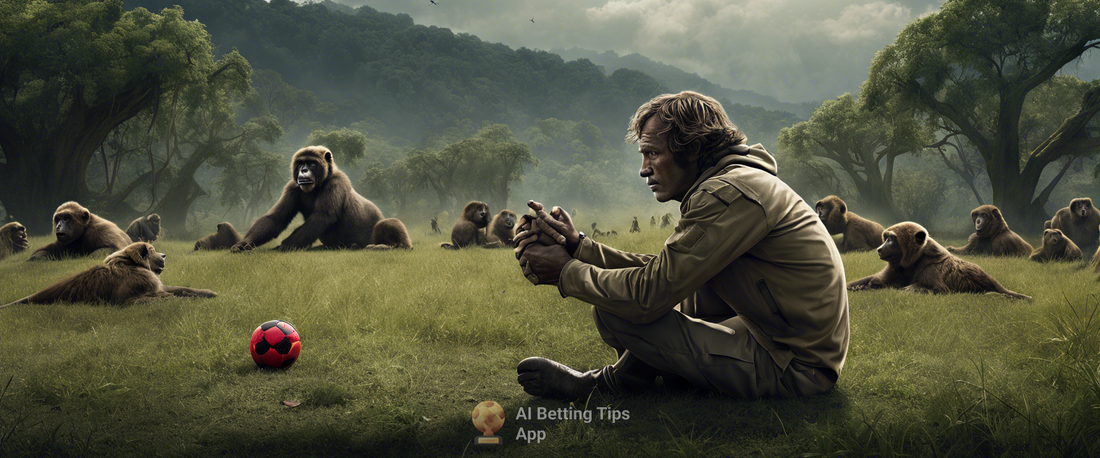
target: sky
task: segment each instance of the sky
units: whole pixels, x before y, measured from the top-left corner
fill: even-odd
[[[408,14],[418,24],[439,26],[510,46],[545,50],[576,47],[601,52],[610,50],[622,54],[637,53],[696,74],[730,89],[748,89],[788,102],[818,101],[833,98],[845,92],[858,92],[875,52],[892,42],[898,32],[913,19],[938,9],[942,0],[868,1],[820,0],[435,0],[435,5],[429,0],[335,0],[354,7],[366,4],[379,11]],[[1100,77],[1100,55],[1092,55],[1086,69],[1091,78]]]

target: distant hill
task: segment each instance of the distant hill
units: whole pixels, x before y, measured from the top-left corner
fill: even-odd
[[[237,48],[254,68],[275,70],[292,86],[311,91],[320,99],[338,107],[329,124],[346,125],[372,117],[384,124],[384,134],[414,140],[456,125],[480,126],[484,122],[509,124],[515,131],[525,130],[536,119],[552,118],[591,121],[614,145],[622,142],[626,121],[643,101],[668,90],[655,79],[641,72],[624,68],[608,74],[587,60],[564,61],[558,54],[485,42],[473,35],[452,33],[449,29],[416,25],[408,15],[383,13],[363,5],[350,14],[332,12],[343,9],[338,5],[298,4],[289,0],[131,0],[126,0],[126,8],[144,7],[155,12],[180,4],[186,19],[204,23],[220,53]]]
[[[351,7],[347,5],[335,2],[331,0],[324,0],[320,2],[312,2],[318,4],[319,4],[327,8],[332,11],[353,15],[357,14],[355,8]]]
[[[693,90],[718,98],[724,98],[734,103],[760,107],[775,111],[785,111],[793,114],[802,120],[808,119],[813,109],[821,104],[810,102],[798,104],[782,102],[772,97],[760,94],[750,90],[732,90],[713,83],[694,73],[689,73],[674,66],[657,62],[637,53],[621,56],[613,51],[600,52],[577,48],[564,49],[554,48],[549,51],[560,55],[566,60],[587,59],[603,68],[609,73],[622,68],[640,71],[653,77],[673,91]]]

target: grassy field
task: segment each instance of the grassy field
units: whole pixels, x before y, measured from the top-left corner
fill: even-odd
[[[1039,264],[1020,259],[971,258],[1011,289],[1035,297],[1031,302],[976,295],[918,295],[892,291],[850,293],[851,343],[846,366],[835,389],[826,395],[796,400],[736,401],[717,396],[659,390],[633,397],[598,395],[573,406],[529,397],[516,382],[515,363],[528,356],[545,356],[584,371],[611,363],[615,353],[596,336],[587,304],[560,297],[553,287],[533,287],[522,278],[510,250],[445,251],[435,247],[443,238],[415,230],[413,252],[273,252],[264,247],[253,253],[191,252],[192,241],[164,241],[155,245],[168,255],[165,284],[213,289],[220,297],[206,300],[171,299],[124,308],[90,304],[27,305],[0,310],[0,456],[327,456],[456,455],[481,456],[835,456],[1100,456],[1100,320],[1097,277],[1077,264]],[[10,302],[102,260],[106,254],[58,262],[26,263],[26,253],[0,262],[0,301]],[[253,328],[270,319],[290,320],[302,335],[302,358],[290,370],[257,370],[246,348]],[[476,447],[470,415],[475,405],[489,399],[506,407],[502,449]],[[515,419],[519,408],[590,409],[597,416],[592,421]],[[666,234],[647,230],[605,240],[621,249],[654,253]],[[843,256],[849,281],[878,271],[883,265],[872,252]],[[628,420],[600,421],[598,407],[630,412]],[[517,439],[519,429],[546,432],[540,443]],[[293,408],[281,404],[285,399],[302,402]],[[32,249],[48,240],[32,237]]]

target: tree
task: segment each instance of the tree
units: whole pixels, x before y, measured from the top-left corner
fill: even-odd
[[[277,192],[286,184],[286,167],[287,159],[282,155],[272,152],[249,148],[251,150],[226,157],[218,163],[223,169],[215,182],[220,194],[220,203],[230,209],[238,207],[243,208],[243,221],[251,221],[262,213],[271,205]]]
[[[1021,220],[1030,225],[1041,223],[1046,217],[1043,206],[1047,193],[1036,194],[1040,176],[1048,165],[1070,154],[1100,147],[1100,140],[1079,137],[1079,132],[1100,109],[1100,83],[1095,83],[1079,100],[1079,109],[1061,122],[1057,130],[1029,151],[1025,151],[1021,128],[1021,116],[1029,93],[1051,78],[1066,65],[1080,58],[1086,51],[1100,47],[1100,11],[1095,0],[947,0],[938,12],[917,19],[900,32],[894,43],[887,46],[876,55],[862,94],[869,107],[889,103],[895,97],[912,104],[956,130],[981,156],[991,184],[993,200],[1009,220]]]
[[[892,185],[895,159],[902,154],[918,152],[931,141],[930,132],[909,113],[892,106],[869,110],[857,103],[850,94],[845,94],[834,100],[827,101],[814,111],[810,119],[780,131],[778,142],[782,150],[804,161],[812,156],[834,161],[850,177],[856,188],[862,205],[872,207],[894,217],[898,216],[893,202]]]
[[[0,165],[0,200],[9,213],[17,215],[34,234],[49,231],[52,212],[62,201],[87,199],[90,195],[85,175],[94,154],[112,130],[157,102],[168,89],[208,78],[212,71],[213,58],[210,38],[200,23],[184,21],[180,8],[169,8],[157,15],[140,8],[124,13],[122,0],[49,2],[42,0],[15,0],[0,2],[0,78],[0,147],[5,161]]]
[[[367,139],[361,132],[346,128],[327,131],[323,130],[315,130],[310,133],[307,143],[311,145],[323,145],[333,152],[334,158],[338,164],[348,166],[353,165],[366,154]]]

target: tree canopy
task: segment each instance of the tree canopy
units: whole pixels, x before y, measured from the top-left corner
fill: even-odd
[[[992,185],[993,201],[1009,218],[1022,218],[1032,223],[1045,220],[1044,193],[1036,194],[1041,174],[1049,164],[1069,154],[1081,154],[1082,148],[1100,148],[1095,139],[1083,139],[1076,135],[1100,109],[1100,83],[1096,83],[1076,102],[1078,109],[1061,121],[1059,128],[1029,151],[1021,127],[1021,116],[1029,94],[1087,51],[1100,47],[1100,4],[1094,0],[947,0],[939,11],[919,18],[904,28],[895,41],[876,54],[862,97],[870,106],[885,104],[894,96],[924,110],[929,117],[944,123],[964,137],[982,159]]]

